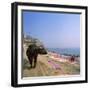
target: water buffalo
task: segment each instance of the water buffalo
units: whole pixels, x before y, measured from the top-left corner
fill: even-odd
[[[47,52],[44,47],[37,46],[34,44],[30,45],[29,45],[27,49],[26,54],[28,58],[29,62],[31,66],[32,69],[32,64],[34,60],[34,67],[33,65],[34,69],[36,67],[37,59],[38,54],[47,54]]]

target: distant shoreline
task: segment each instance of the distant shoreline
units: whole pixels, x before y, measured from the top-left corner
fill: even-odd
[[[46,48],[48,52],[56,53],[61,55],[70,56],[80,57],[80,49],[78,48]]]
[[[59,54],[56,52],[48,51],[49,55],[51,53],[52,54],[56,54],[60,56],[67,56],[68,57],[69,56],[80,57],[79,55],[75,55],[67,54]]]
[[[74,59],[74,61],[80,61],[80,56],[65,55],[59,54],[55,52],[50,52],[49,50],[48,55],[50,59],[51,57],[51,59],[64,62],[65,60],[65,62],[70,61],[71,61],[72,56]]]

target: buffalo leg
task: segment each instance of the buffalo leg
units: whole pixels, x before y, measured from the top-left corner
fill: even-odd
[[[36,67],[37,61],[37,56],[38,55],[34,56],[34,69]]]
[[[31,66],[32,69],[32,67],[33,57],[29,57],[29,62]]]

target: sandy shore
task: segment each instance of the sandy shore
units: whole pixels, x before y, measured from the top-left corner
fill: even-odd
[[[67,58],[66,56],[66,58],[62,56],[61,56],[58,54],[50,52],[49,51],[47,55],[38,55],[38,59],[36,68],[29,68],[30,66],[28,60],[24,60],[23,71],[23,77],[31,77],[46,76],[50,76],[65,75],[76,75],[80,74],[80,63],[75,60],[74,62],[70,62],[69,57]]]

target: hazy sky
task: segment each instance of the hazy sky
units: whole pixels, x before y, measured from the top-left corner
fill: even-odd
[[[76,14],[64,13],[53,13],[39,12],[23,11],[23,31],[25,35],[29,35],[38,39],[43,42],[43,43],[45,46],[46,47],[51,48],[49,47],[54,48],[79,48],[80,46],[80,14]]]

